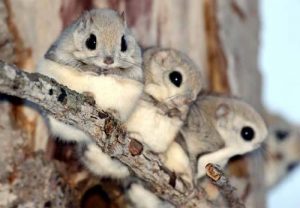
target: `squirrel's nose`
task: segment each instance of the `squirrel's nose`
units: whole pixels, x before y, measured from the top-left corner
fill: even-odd
[[[108,65],[110,65],[114,63],[114,59],[110,56],[108,56],[104,58],[104,63]]]

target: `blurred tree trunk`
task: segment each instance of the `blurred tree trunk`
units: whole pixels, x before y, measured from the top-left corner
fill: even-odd
[[[263,112],[261,101],[261,76],[257,66],[257,59],[259,40],[259,23],[258,0],[188,0],[71,0],[34,0],[30,1],[16,0],[1,0],[0,5],[0,59],[10,63],[14,63],[19,67],[33,72],[38,61],[63,28],[80,15],[83,10],[102,7],[107,7],[126,12],[126,17],[128,24],[143,47],[158,45],[165,47],[172,47],[186,52],[200,67],[207,80],[207,87],[213,91],[234,94],[243,98],[255,107],[258,111]],[[76,161],[72,145],[57,144],[51,140],[47,141],[48,135],[47,130],[39,114],[28,108],[17,105],[10,107],[5,104],[0,104],[6,106],[3,111],[9,113],[10,119],[16,118],[10,122],[0,121],[0,126],[8,126],[12,123],[17,123],[19,128],[7,128],[12,131],[23,132],[20,136],[22,143],[27,144],[19,147],[23,153],[40,161],[40,155],[36,156],[34,152],[39,149],[44,150],[46,159],[54,158],[60,160],[59,165],[53,165],[52,171],[63,176],[62,184],[68,188],[63,190],[64,194],[72,198],[75,204],[79,204],[80,199],[84,198],[85,203],[100,203],[104,207],[116,207],[124,205],[120,190],[112,181],[100,181],[88,175]],[[259,154],[252,154],[245,157],[233,159],[229,169],[231,176],[232,184],[238,188],[238,192],[248,207],[265,207],[265,203],[262,159]],[[215,200],[222,204],[217,189],[211,184],[207,182],[205,186],[211,200]],[[86,191],[91,187],[102,193],[101,203],[93,198],[93,191]],[[16,198],[19,198],[19,203],[30,203],[30,199],[18,193],[14,193]],[[2,187],[11,186],[0,180],[0,200],[4,192]],[[42,205],[53,199],[49,196],[36,203]],[[92,202],[87,202],[87,194],[91,193]],[[0,150],[6,147],[0,144]],[[1,141],[8,138],[0,137]],[[2,157],[0,161],[6,161]],[[94,184],[100,184],[101,188]],[[4,130],[0,128],[1,134]],[[68,203],[64,201],[64,206]]]

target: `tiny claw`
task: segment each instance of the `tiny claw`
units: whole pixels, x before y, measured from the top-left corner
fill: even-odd
[[[91,92],[84,92],[82,93],[85,97],[85,101],[89,103],[90,105],[95,106],[96,102],[94,98],[95,97],[93,93]]]
[[[175,117],[179,117],[180,119],[181,115],[181,113],[177,108],[174,108],[170,109],[167,113],[168,117],[172,117],[170,118]]]

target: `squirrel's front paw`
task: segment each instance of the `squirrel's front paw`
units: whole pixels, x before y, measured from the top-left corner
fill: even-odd
[[[90,105],[94,106],[96,103],[95,98],[94,100],[95,97],[93,93],[91,92],[86,91],[86,92],[81,93],[85,96],[86,100],[86,103],[87,101]]]

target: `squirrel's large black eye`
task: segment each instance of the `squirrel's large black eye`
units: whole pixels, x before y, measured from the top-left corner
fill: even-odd
[[[287,167],[287,172],[290,172],[294,170],[299,164],[298,162],[294,162],[290,163]]]
[[[175,85],[175,86],[180,87],[180,86],[182,82],[182,77],[181,73],[177,71],[174,71],[170,73],[169,76],[170,81]]]
[[[250,141],[254,138],[255,134],[254,130],[250,127],[248,126],[244,127],[243,127],[241,131],[241,135],[244,140],[246,141]]]
[[[284,130],[276,130],[275,133],[277,140],[282,141],[286,139],[289,135],[289,132]]]
[[[94,34],[90,34],[89,38],[87,39],[85,43],[87,48],[91,50],[95,50],[97,45],[97,39],[95,35]]]
[[[127,50],[127,43],[125,39],[125,38],[124,34],[121,39],[121,51],[124,52]]]

